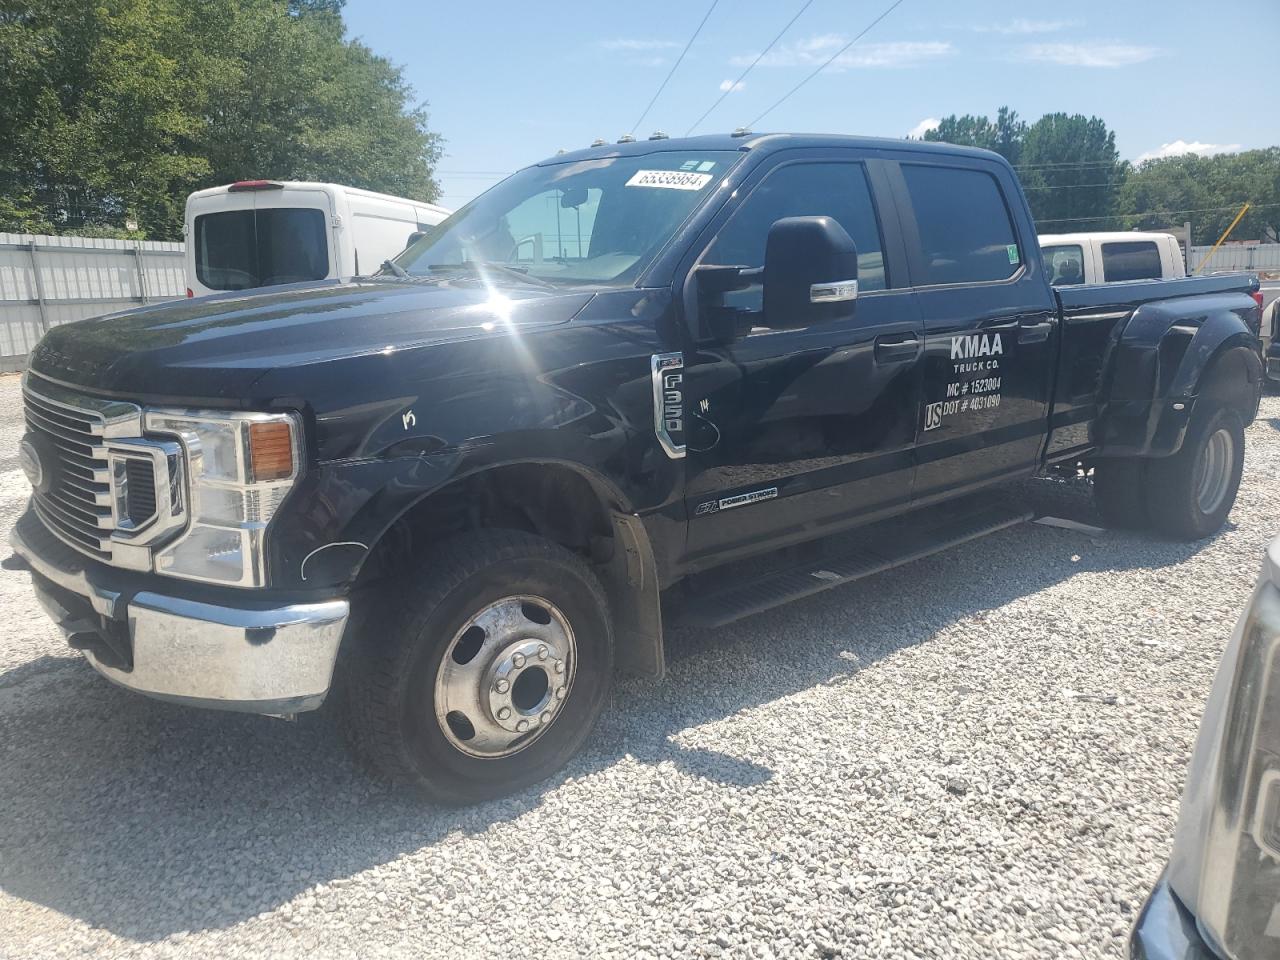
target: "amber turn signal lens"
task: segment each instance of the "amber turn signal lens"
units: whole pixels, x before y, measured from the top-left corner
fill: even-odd
[[[250,482],[258,482],[285,479],[293,474],[292,432],[289,423],[282,421],[251,422],[249,429],[250,467]]]

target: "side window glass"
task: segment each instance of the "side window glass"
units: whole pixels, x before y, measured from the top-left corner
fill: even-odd
[[[1082,284],[1085,282],[1083,270],[1083,248],[1078,245],[1065,244],[1042,247],[1042,251],[1051,284],[1057,286]]]
[[[794,163],[776,169],[756,186],[721,230],[701,260],[702,264],[743,266],[755,268],[763,266],[768,232],[773,223],[782,218],[800,216],[828,216],[840,223],[854,241],[858,254],[860,291],[883,290],[886,286],[882,239],[864,167],[857,163]],[[761,292],[757,289],[754,293],[757,308]]]
[[[1159,252],[1155,243],[1151,241],[1102,243],[1102,253],[1104,280],[1110,282],[1160,278],[1162,273]]]
[[[914,211],[926,272],[920,285],[955,284],[1006,280],[1013,276],[1022,265],[1023,258],[1008,211],[995,178],[985,171],[904,163],[901,168]]]

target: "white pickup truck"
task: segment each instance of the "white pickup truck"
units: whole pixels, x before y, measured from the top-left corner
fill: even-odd
[[[1038,236],[1048,276],[1053,286],[1060,286],[1181,277],[1186,275],[1186,268],[1181,249],[1175,237],[1166,233],[1116,232],[1095,232]]]

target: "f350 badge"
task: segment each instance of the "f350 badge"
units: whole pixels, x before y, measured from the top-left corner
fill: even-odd
[[[678,353],[655,354],[651,358],[651,372],[654,403],[655,433],[666,454],[673,459],[682,459],[685,455],[685,418],[683,388],[683,353]]]

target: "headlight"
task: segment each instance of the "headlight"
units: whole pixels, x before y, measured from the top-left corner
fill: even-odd
[[[1167,875],[1172,890],[1195,917],[1200,932],[1222,956],[1248,957],[1276,956],[1271,928],[1280,891],[1280,541],[1271,543],[1264,573],[1227,646],[1210,693],[1188,773]]]
[[[147,432],[177,436],[186,450],[191,503],[191,523],[181,537],[154,553],[155,571],[182,578],[247,587],[265,586],[265,533],[271,518],[299,476],[300,427],[294,415],[152,409],[145,412],[145,425]]]

